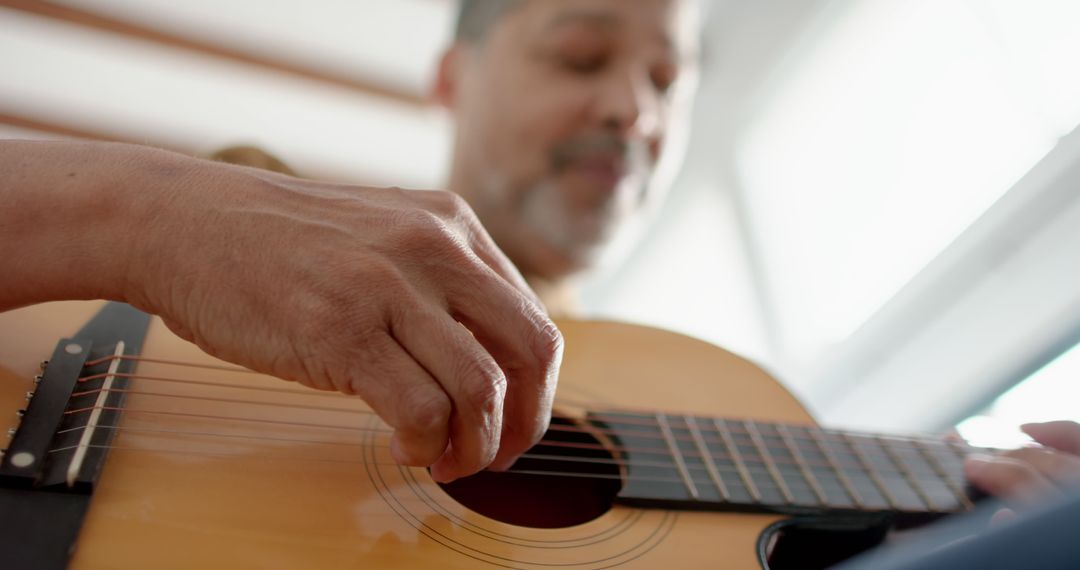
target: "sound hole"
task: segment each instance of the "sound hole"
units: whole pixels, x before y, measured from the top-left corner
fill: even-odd
[[[537,528],[562,528],[577,525],[596,519],[610,509],[621,486],[620,472],[612,456],[595,437],[585,432],[551,429],[544,435],[544,442],[532,448],[507,472],[502,473],[485,471],[441,486],[449,495],[471,510],[504,523]],[[553,417],[552,426],[575,426],[571,421]],[[564,446],[557,443],[574,444]]]

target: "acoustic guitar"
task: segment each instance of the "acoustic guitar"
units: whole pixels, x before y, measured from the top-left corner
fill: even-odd
[[[965,444],[933,438],[895,437],[821,429],[794,397],[754,364],[722,349],[673,333],[607,322],[561,322],[567,346],[553,424],[543,441],[504,473],[483,473],[445,486],[434,482],[425,469],[397,466],[388,453],[389,430],[359,398],[311,390],[217,361],[170,333],[160,322],[119,303],[67,302],[35,306],[0,314],[0,415],[12,428],[0,463],[1,567],[5,568],[142,569],[241,568],[519,568],[539,570],[621,568],[765,568],[769,542],[798,521],[863,528],[928,519],[971,507],[960,470]]]

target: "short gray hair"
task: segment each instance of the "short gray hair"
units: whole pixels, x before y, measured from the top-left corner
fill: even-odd
[[[456,41],[480,41],[484,39],[492,27],[506,12],[520,4],[523,0],[459,0],[458,16],[454,36]]]

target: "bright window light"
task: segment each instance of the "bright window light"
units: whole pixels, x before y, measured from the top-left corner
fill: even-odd
[[[985,411],[963,421],[957,428],[961,435],[976,445],[996,447],[1012,447],[1031,440],[1017,429],[1022,423],[1065,419],[1080,421],[1080,407],[1077,403],[1080,392],[1080,345],[1077,345],[1001,396]]]
[[[737,153],[747,217],[774,318],[774,336],[781,357],[793,371],[811,365],[829,346],[843,341],[1011,187],[1068,132],[1080,122],[1080,78],[1074,73],[1080,38],[1070,23],[1080,22],[1080,3],[1070,1],[996,2],[941,0],[906,2],[879,0],[851,3],[791,59],[742,136]]]

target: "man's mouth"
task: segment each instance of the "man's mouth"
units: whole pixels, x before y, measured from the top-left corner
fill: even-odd
[[[591,184],[608,191],[614,191],[627,175],[627,169],[626,162],[623,157],[612,154],[597,154],[578,158],[569,164],[569,170],[591,182]]]

